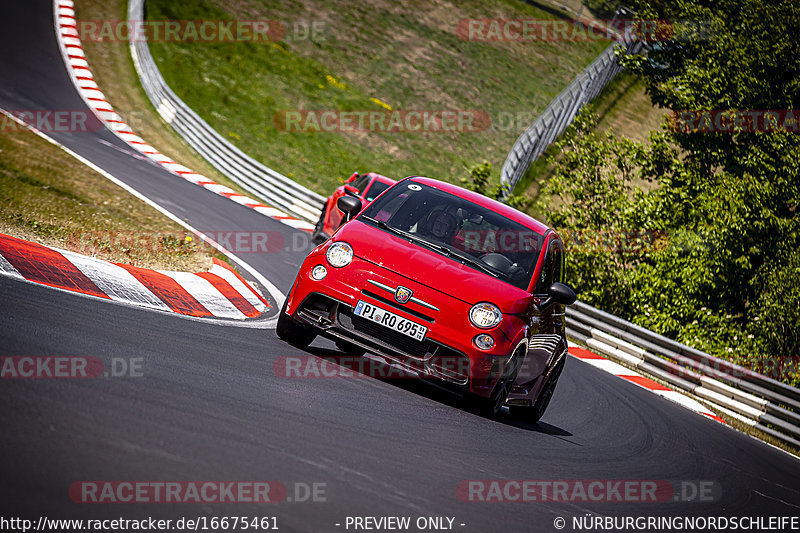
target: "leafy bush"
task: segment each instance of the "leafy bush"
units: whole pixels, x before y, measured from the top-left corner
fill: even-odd
[[[787,202],[797,202],[796,189],[786,189],[780,180],[716,169],[706,174],[675,145],[671,132],[652,132],[647,145],[595,131],[596,115],[584,111],[557,145],[562,154],[552,158],[556,171],[545,190],[548,197],[548,222],[560,230],[567,244],[567,277],[584,301],[687,344],[762,371],[780,367],[785,372],[773,376],[797,385],[798,374],[791,369],[799,348],[800,314],[797,304],[800,299],[800,221],[793,215],[784,218],[773,210]]]
[[[467,189],[484,195],[496,200],[501,199],[503,192],[503,187],[501,183],[491,185],[490,181],[492,170],[492,166],[490,162],[484,160],[483,163],[475,165],[470,168],[468,177],[460,179],[460,185]],[[502,201],[515,208],[520,210],[524,210],[530,205],[530,199],[523,194],[517,194],[511,193]]]
[[[800,385],[797,358],[800,353],[800,231],[800,167],[795,159],[800,150],[800,125],[788,123],[785,130],[759,131],[745,128],[708,132],[676,127],[669,120],[643,144],[594,131],[596,117],[586,109],[557,144],[562,153],[551,159],[557,170],[547,187],[549,221],[568,237],[568,275],[583,300],[694,347],[722,356],[794,385]],[[654,104],[675,111],[795,110],[800,108],[800,40],[800,7],[786,1],[726,0],[712,4],[690,0],[670,2],[634,2],[641,19],[698,20],[703,30],[644,49],[639,55],[620,56],[621,62],[644,79]]]

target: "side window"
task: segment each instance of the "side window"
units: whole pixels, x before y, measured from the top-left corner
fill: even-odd
[[[372,201],[389,187],[389,185],[376,180],[375,180],[369,188],[366,194],[365,199],[368,201]]]
[[[355,180],[350,185],[358,189],[359,193],[363,193],[364,189],[369,181],[370,177],[367,175],[361,175]]]
[[[548,248],[540,278],[537,292],[540,294],[546,294],[550,286],[555,282],[563,282],[564,261],[563,246],[560,241],[555,240],[551,242]]]

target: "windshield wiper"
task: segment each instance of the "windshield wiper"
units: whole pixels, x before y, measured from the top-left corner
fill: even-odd
[[[415,236],[402,230],[397,229],[388,225],[385,221],[375,219],[371,217],[366,216],[362,216],[361,219],[369,221],[375,223],[379,227],[393,233],[398,236],[402,237],[411,241],[417,240],[419,239]]]
[[[469,256],[448,249],[450,255],[459,259],[466,263],[467,263],[482,270],[488,274],[494,277],[499,277],[499,273],[487,265]]]
[[[384,221],[380,221],[370,217],[362,216],[361,219],[375,223],[379,227],[406,239],[428,247],[449,257],[458,259],[463,263],[467,263],[477,268],[494,277],[499,277],[499,274],[488,266],[471,257],[461,254],[442,244],[437,244],[407,232],[391,227]]]
[[[370,217],[362,216],[362,219],[375,223],[379,227],[406,239],[412,242],[414,242],[444,253],[447,255],[452,255],[452,251],[447,247],[433,243],[416,235],[410,233],[390,226],[384,221],[380,221]]]
[[[452,249],[446,245],[433,243],[424,239],[418,239],[423,242],[423,243],[448,256],[460,260],[463,264],[465,263],[475,267],[494,277],[499,277],[497,272],[496,272],[487,265],[469,256]]]

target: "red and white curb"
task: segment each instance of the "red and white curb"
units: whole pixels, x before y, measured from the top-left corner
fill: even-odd
[[[198,317],[212,317],[242,320],[259,316],[270,307],[267,301],[227,264],[214,258],[210,272],[195,273],[160,271],[113,263],[68,251],[48,247],[6,235],[0,234],[0,274],[49,286],[146,308]]]
[[[646,389],[658,395],[715,421],[725,424],[724,420],[712,412],[703,404],[679,392],[660,384],[655,381],[604,357],[581,347],[571,346],[569,350],[570,355],[594,367],[619,377]]]
[[[54,14],[57,37],[64,60],[73,82],[84,101],[95,114],[108,128],[134,149],[172,173],[217,194],[254,210],[293,228],[311,232],[314,228],[313,224],[293,217],[280,210],[238,193],[232,189],[207,178],[176,162],[158,151],[133,132],[131,128],[113,108],[99,89],[85,56],[79,34],[72,0],[54,0]]]

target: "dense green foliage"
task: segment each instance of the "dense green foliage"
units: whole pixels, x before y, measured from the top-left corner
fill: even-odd
[[[572,242],[567,274],[584,300],[695,347],[738,361],[784,381],[800,384],[797,366],[800,344],[800,221],[797,214],[800,197],[800,133],[790,121],[783,130],[753,131],[747,127],[712,132],[698,131],[667,120],[662,131],[650,133],[650,142],[643,144],[594,132],[592,113],[584,113],[560,142],[555,176],[547,188],[551,198],[549,222],[562,230]],[[646,81],[648,93],[656,105],[678,112],[688,110],[784,110],[800,110],[800,6],[788,1],[724,0],[719,2],[679,1],[634,6],[642,19],[699,20],[702,32],[663,43],[621,61]]]

